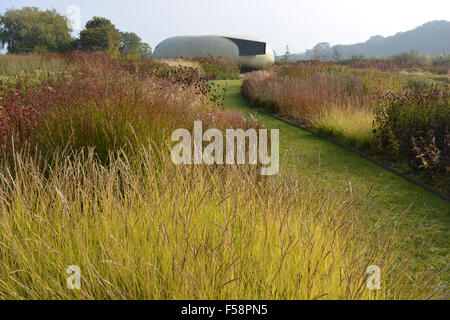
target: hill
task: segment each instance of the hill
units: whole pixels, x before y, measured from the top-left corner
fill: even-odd
[[[337,55],[342,58],[347,58],[353,55],[362,55],[370,57],[382,57],[395,55],[413,50],[423,55],[450,53],[450,22],[442,20],[429,22],[412,30],[405,32],[401,32],[389,37],[384,37],[379,35],[373,36],[366,42],[349,45],[337,45],[332,47],[326,42],[319,43],[313,48],[303,53],[295,54],[291,55],[289,60],[293,61],[302,60],[308,60],[320,57],[327,60],[330,60]],[[278,56],[277,60],[281,59],[285,56]]]

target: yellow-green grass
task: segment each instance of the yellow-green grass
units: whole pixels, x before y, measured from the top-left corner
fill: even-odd
[[[319,181],[297,180],[290,174],[262,179],[255,168],[233,167],[174,166],[167,155],[143,150],[131,159],[124,154],[112,160],[109,166],[100,165],[93,153],[55,154],[50,169],[25,152],[17,153],[12,166],[1,165],[0,176],[0,298],[5,299],[346,299],[427,298],[437,292],[424,281],[423,274],[408,274],[408,266],[396,264],[400,250],[391,236],[381,238],[376,249],[371,249],[363,240],[355,197],[340,188],[324,188]],[[368,291],[366,270],[369,265],[379,265],[382,271],[382,290]],[[81,267],[81,290],[68,290],[66,268],[73,265]]]
[[[311,122],[315,131],[321,135],[330,136],[330,137],[347,145],[352,145],[362,149],[371,149],[374,145],[374,138],[373,134],[374,126],[374,116],[373,111],[368,108],[362,108],[342,107],[334,106],[336,107],[330,107],[322,112],[318,115],[314,116]]]
[[[35,71],[36,72],[55,72],[59,71],[66,66],[64,59],[56,57],[48,57],[34,54],[24,55],[16,55],[9,54],[5,55],[0,55],[0,76],[14,76],[18,73]]]

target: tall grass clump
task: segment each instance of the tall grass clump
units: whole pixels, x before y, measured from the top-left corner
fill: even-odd
[[[375,145],[373,136],[374,104],[383,88],[392,83],[397,83],[397,76],[390,74],[385,74],[381,77],[382,72],[373,70],[353,70],[330,63],[312,61],[310,62],[302,62],[292,66],[282,66],[277,68],[272,72],[258,72],[247,75],[242,87],[242,93],[250,105],[261,107],[270,112],[279,113],[314,129],[319,134],[330,137],[342,143],[366,150],[373,151]]]
[[[195,62],[199,64],[203,70],[205,77],[210,80],[225,80],[240,79],[240,70],[237,64],[232,60],[228,58],[224,57],[213,57],[211,56],[206,58],[204,57],[193,57],[186,60]]]
[[[66,66],[66,61],[62,55],[39,55],[35,54],[23,55],[17,55],[7,54],[5,55],[0,55],[0,76],[15,76],[19,73],[24,72],[40,71],[45,72],[56,72],[60,70]]]
[[[192,61],[191,61],[184,59],[179,58],[177,59],[160,59],[157,61],[168,65],[172,67],[187,67],[199,70],[203,70],[202,69],[199,63]]]
[[[26,150],[18,152],[9,166],[3,160],[0,170],[0,298],[5,299],[382,299],[423,298],[438,297],[425,280],[427,275],[418,272],[410,274],[406,264],[398,264],[399,249],[392,245],[394,238],[379,238],[377,250],[371,249],[363,239],[367,231],[359,224],[356,203],[348,194],[338,190],[326,190],[318,183],[294,180],[290,174],[261,181],[256,170],[245,167],[174,166],[168,157],[154,149],[145,148],[130,158],[123,154],[112,155],[108,166],[98,162],[92,149],[83,153],[54,153],[50,168],[42,158],[31,156]],[[378,291],[367,290],[366,268],[374,264],[382,269],[382,289]],[[66,268],[73,265],[81,268],[81,290],[68,290]]]
[[[373,134],[374,112],[370,109],[354,109],[350,107],[343,108],[330,108],[319,115],[314,117],[312,121],[312,125],[319,134],[323,136],[328,136],[335,140],[339,141],[362,150],[371,151],[375,149],[375,144]]]
[[[203,120],[206,125],[215,119],[215,126],[221,126],[222,112],[215,110],[207,96],[209,85],[206,81],[182,69],[177,71],[169,68],[166,74],[160,64],[145,61],[137,65],[116,61],[105,55],[79,53],[70,55],[70,71],[55,78],[49,78],[33,86],[25,78],[5,85],[0,95],[2,106],[0,121],[3,145],[11,149],[11,142],[17,145],[28,144],[39,146],[40,150],[48,153],[68,145],[75,149],[91,147],[95,148],[97,156],[106,161],[110,152],[125,148],[130,152],[150,141],[163,146],[168,135],[177,128],[184,127],[190,128],[195,120]],[[235,117],[235,121],[239,124],[239,117]]]
[[[35,54],[23,55],[17,55],[7,54],[5,55],[0,55],[0,91],[8,90],[4,87],[11,84],[14,85],[17,83],[22,84],[26,83],[29,86],[34,86],[49,78],[55,78],[68,71],[68,65],[67,56],[55,54],[51,55],[39,55]]]
[[[337,72],[327,72],[315,67],[306,66],[289,71],[284,67],[276,72],[258,72],[248,75],[242,86],[242,94],[251,105],[265,106],[273,111],[289,117],[306,124],[311,124],[316,117],[326,113],[333,109],[338,108],[342,109],[350,106],[355,109],[365,110],[373,100],[373,96],[365,93],[366,87],[362,78],[355,74],[347,71]]]

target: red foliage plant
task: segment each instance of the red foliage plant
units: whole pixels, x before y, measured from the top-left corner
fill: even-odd
[[[74,53],[69,56],[67,71],[55,79],[51,78],[32,86],[25,79],[12,83],[3,84],[0,94],[0,117],[1,143],[4,149],[11,150],[12,146],[37,145],[41,151],[49,151],[69,145],[73,147],[94,147],[99,156],[106,159],[109,152],[128,147],[132,145],[136,146],[151,142],[163,146],[171,130],[180,127],[191,128],[195,120],[202,120],[206,126],[213,126],[217,128],[233,126],[246,127],[246,122],[241,115],[225,116],[213,107],[209,97],[209,84],[203,79],[197,78],[192,74],[182,77],[183,71],[171,70],[168,74],[160,72],[161,64],[144,65],[149,62],[136,65],[134,71],[131,66],[103,54],[85,53]]]

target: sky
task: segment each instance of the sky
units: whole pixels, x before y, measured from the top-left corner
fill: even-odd
[[[410,30],[427,22],[435,20],[450,20],[450,0],[379,0],[373,1],[357,0],[219,0],[74,0],[0,0],[0,14],[11,8],[19,9],[25,6],[34,6],[43,9],[55,9],[61,14],[75,17],[79,7],[81,27],[94,16],[106,17],[112,21],[119,30],[136,33],[153,48],[164,39],[178,35],[205,35],[209,34],[238,35],[251,35],[266,41],[274,48],[277,54],[283,54],[288,44],[291,53],[303,52],[320,42],[329,42],[332,46],[338,44],[350,44],[367,41],[371,36],[378,35],[387,36]],[[81,30],[75,29],[74,35]]]

